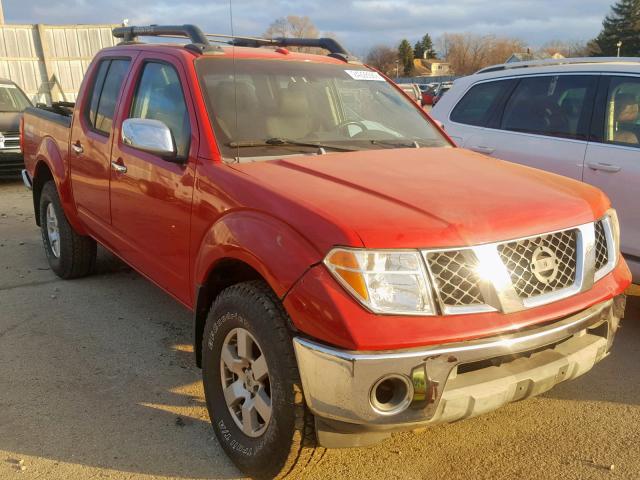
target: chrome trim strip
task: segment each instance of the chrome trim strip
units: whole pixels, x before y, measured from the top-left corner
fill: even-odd
[[[615,241],[613,237],[613,231],[610,217],[606,215],[600,220],[603,224],[605,236],[607,243],[608,261],[606,265],[599,270],[595,272],[594,279],[595,283],[612,271],[617,263],[618,255],[615,249]]]
[[[27,170],[23,169],[21,172],[22,179],[24,184],[27,189],[32,190],[33,188],[33,184],[30,176]]]

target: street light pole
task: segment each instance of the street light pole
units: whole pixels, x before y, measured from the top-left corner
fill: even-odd
[[[396,65],[396,79],[400,78],[399,77],[399,60],[397,60],[395,61]]]
[[[621,48],[622,44],[622,41],[618,41],[616,45],[617,47],[617,57],[620,57]]]

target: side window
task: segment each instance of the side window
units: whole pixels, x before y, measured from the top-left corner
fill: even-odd
[[[611,79],[607,100],[605,119],[605,133],[604,137],[606,142],[638,147],[640,146],[640,78],[626,77],[615,77]]]
[[[450,117],[453,122],[476,126],[486,126],[490,116],[494,108],[503,96],[506,95],[513,84],[513,80],[503,80],[499,81],[487,82],[476,85],[469,90],[459,102],[454,109]]]
[[[582,140],[587,140],[590,119],[593,108],[597,77],[584,75],[580,76],[566,75],[568,76],[546,76],[525,78],[521,80],[505,107],[500,128],[506,130]]]
[[[152,119],[162,121],[170,130],[174,138],[178,157],[183,158],[188,157],[190,136],[190,125],[188,112],[185,101],[182,88],[178,74],[172,66],[162,63],[150,62],[145,65],[134,98],[130,118]]]
[[[121,59],[116,59],[112,60],[103,60],[99,66],[92,89],[91,99],[87,114],[87,120],[92,128],[102,133],[109,134],[111,130],[116,105],[123,82],[129,67],[130,61]]]

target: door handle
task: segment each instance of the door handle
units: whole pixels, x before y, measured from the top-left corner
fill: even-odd
[[[484,146],[470,146],[469,148],[473,151],[484,154],[488,155],[492,154],[495,150],[495,148]]]
[[[72,144],[71,147],[74,152],[78,155],[82,154],[84,150],[80,141],[76,141],[78,142]]]
[[[594,170],[599,170],[607,172],[615,173],[621,170],[621,167],[617,165],[610,164],[598,162],[591,162],[587,163],[588,167]]]
[[[116,172],[121,174],[125,174],[127,171],[127,167],[124,165],[116,161],[112,161],[111,164],[112,169]]]

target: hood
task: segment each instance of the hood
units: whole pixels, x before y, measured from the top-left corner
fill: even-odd
[[[19,124],[22,112],[0,112],[0,133],[17,132],[19,131]]]
[[[609,205],[605,195],[593,187],[561,176],[495,159],[457,148],[425,148],[421,149],[390,149],[294,157],[268,161],[234,165],[235,169],[252,177],[265,189],[277,192],[279,197],[305,206],[313,217],[321,216],[343,231],[353,231],[367,248],[413,248],[466,246],[505,240],[567,228],[592,221],[602,215]],[[294,218],[285,221],[304,231],[304,220]]]

